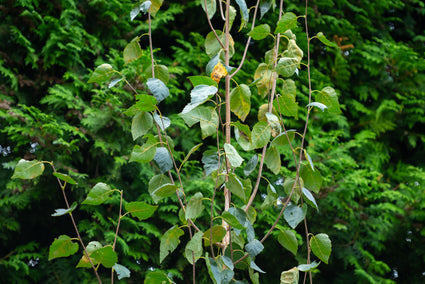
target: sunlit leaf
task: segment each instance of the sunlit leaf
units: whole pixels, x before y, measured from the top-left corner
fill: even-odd
[[[290,12],[288,12],[284,14],[281,19],[278,23],[277,27],[275,31],[275,34],[282,33],[286,32],[288,30],[293,29],[297,27],[297,17],[294,13]]]
[[[299,60],[297,58],[291,57],[283,57],[279,59],[279,60],[276,67],[276,72],[281,75],[285,77],[289,77],[293,75],[296,71],[299,64]]]
[[[108,64],[104,63],[97,67],[92,74],[87,83],[95,83],[102,84],[110,80],[116,71],[113,68],[110,64]]]
[[[94,252],[90,254],[90,258],[92,258],[98,263],[102,264],[104,267],[109,268],[113,267],[117,262],[118,260],[116,252],[115,252],[111,246],[105,246],[94,251]]]
[[[276,175],[280,172],[281,165],[280,154],[276,147],[272,146],[270,147],[268,147],[265,157],[264,162],[269,169]]]
[[[171,120],[167,117],[158,115],[157,113],[154,113],[153,116],[154,121],[156,122],[162,131],[163,131],[168,128],[171,124]]]
[[[56,217],[58,216],[62,216],[71,212],[75,210],[77,206],[77,202],[74,202],[70,207],[69,209],[55,209],[55,213],[54,213],[50,215]]]
[[[243,159],[238,153],[236,149],[230,144],[226,143],[224,144],[224,148],[226,155],[226,156],[233,168],[234,167],[238,167],[242,164],[243,160]]]
[[[130,278],[130,273],[131,273],[129,269],[124,266],[117,263],[112,267],[117,274],[118,281],[124,278]]]
[[[69,175],[57,172],[54,172],[53,175],[61,180],[73,185],[77,184],[77,182],[71,177]]]
[[[224,65],[219,61],[215,67],[213,69],[210,76],[216,83],[219,83],[221,79],[221,78],[225,77],[228,73]]]
[[[284,116],[297,118],[298,116],[298,102],[296,102],[295,98],[293,95],[289,94],[283,94],[278,96],[276,100],[274,100],[273,104],[275,109],[279,111],[278,112]]]
[[[340,106],[338,100],[338,96],[335,90],[331,87],[325,87],[318,93],[317,93],[315,97],[317,102],[321,103],[327,106],[328,108],[328,112],[337,114],[341,113],[341,111]]]
[[[297,266],[299,267],[297,267],[299,271],[305,272],[310,271],[315,268],[320,264],[320,262],[314,261],[312,263],[308,264],[302,264]]]
[[[78,243],[74,243],[70,237],[66,235],[61,235],[53,241],[49,248],[49,257],[48,259],[49,261],[53,259],[63,257],[67,257],[74,254],[78,251],[79,246]]]
[[[259,267],[258,266],[253,260],[251,260],[250,265],[250,267],[256,271],[260,272],[261,273],[267,273],[264,271]]]
[[[15,168],[14,173],[11,178],[14,179],[18,178],[21,179],[32,179],[39,176],[43,173],[44,169],[44,163],[36,160],[30,161],[25,160],[21,158]]]
[[[112,80],[108,85],[108,88],[111,88],[115,86],[115,85],[125,79],[122,77],[121,78],[117,78]]]
[[[109,185],[99,182],[101,183],[98,183],[91,189],[86,198],[82,203],[82,204],[93,205],[99,205],[109,199],[110,195],[114,190],[111,189]]]
[[[302,189],[303,196],[307,199],[305,199],[306,203],[307,203],[311,206],[317,209],[318,213],[319,211],[319,210],[318,206],[314,197],[309,190],[304,187]]]
[[[270,90],[271,86],[272,74],[273,74],[272,69],[271,67],[264,63],[260,63],[257,68],[254,75],[254,80],[259,93],[263,98],[267,95]]]
[[[298,184],[295,185],[295,179],[290,177],[289,177],[285,179],[283,185],[285,193],[289,196],[291,193],[292,192],[291,200],[296,204],[298,204],[299,199],[301,195],[301,189],[304,185],[303,180],[301,179],[298,180]]]
[[[265,38],[269,35],[271,30],[269,25],[267,24],[263,24],[255,27],[253,30],[248,33],[248,36],[250,36],[255,40],[261,40]]]
[[[163,271],[159,270],[155,270],[157,271],[149,271],[146,275],[146,277],[144,281],[144,284],[171,284],[172,282]]]
[[[153,215],[156,210],[158,206],[154,206],[146,203],[144,202],[137,201],[133,202],[130,202],[125,204],[125,208],[129,214],[130,213],[133,217],[135,217],[141,221],[149,218]]]
[[[194,87],[198,85],[202,85],[213,86],[218,87],[217,82],[214,81],[211,77],[205,76],[189,76],[188,78],[191,82]]]
[[[267,122],[263,121],[259,121],[259,122],[255,124],[252,130],[251,134],[252,144],[255,149],[264,147],[270,141],[271,131],[270,125]]]
[[[157,143],[158,143],[156,139],[153,135],[149,134],[148,135],[144,136],[148,138],[147,140],[142,146],[136,145],[134,147],[129,160],[131,162],[135,161],[136,162],[146,163],[152,161],[154,158],[156,151]]]
[[[241,23],[241,28],[246,26],[249,21],[249,11],[246,4],[245,0],[236,0],[236,2],[238,5],[239,6],[242,18]]]
[[[203,9],[208,15],[209,19],[211,19],[214,15],[216,12],[216,0],[206,0],[206,8],[205,5],[204,0],[201,0],[201,5]]]
[[[137,102],[136,103],[136,108],[140,110],[145,112],[154,111],[156,108],[157,101],[155,97],[153,96],[148,95],[144,94],[138,94],[140,95],[136,95]]]
[[[215,86],[201,85],[197,85],[191,92],[191,102],[187,105],[185,107],[182,112],[182,114],[184,114],[192,110],[198,106],[204,103],[219,90]]]
[[[317,33],[316,37],[324,44],[330,47],[338,48],[338,45],[334,42],[329,41],[322,32],[318,32],[320,33]]]
[[[240,85],[236,87],[231,91],[230,96],[230,107],[232,112],[238,116],[238,118],[244,121],[248,115],[250,111],[251,107],[251,103],[250,99],[251,97],[251,93],[250,89],[247,85],[243,84],[240,84]]]
[[[299,282],[299,271],[297,267],[295,267],[287,271],[283,271],[281,274],[280,280],[280,284],[298,284]]]
[[[258,162],[258,155],[254,155],[247,163],[244,169],[244,173],[247,177],[256,167]]]
[[[327,106],[321,103],[317,102],[314,102],[307,104],[306,107],[314,107],[314,106],[319,108],[320,110],[324,111],[327,107]]]
[[[279,135],[274,138],[270,144],[270,146],[284,146],[289,144],[289,141],[292,141],[295,135],[296,130],[288,130],[285,132],[283,132]]]

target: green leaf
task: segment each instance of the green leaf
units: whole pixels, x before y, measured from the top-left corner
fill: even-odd
[[[110,195],[114,190],[110,190],[112,189],[107,184],[103,183],[97,183],[90,191],[87,196],[87,197],[82,203],[82,204],[93,205],[99,205],[108,200]]]
[[[289,57],[283,57],[281,58],[280,58],[276,66],[276,72],[281,75],[285,77],[289,77],[293,75],[296,71],[299,64],[299,60],[297,58]]]
[[[306,203],[301,207],[298,206],[291,203],[287,206],[287,207],[284,212],[284,218],[291,227],[291,228],[295,229],[298,224],[303,221],[306,215],[307,209]]]
[[[281,231],[278,236],[278,241],[283,247],[296,256],[297,254],[298,246],[298,242],[296,236],[294,232],[290,230],[283,230],[285,231]]]
[[[206,173],[206,176],[209,176],[213,171],[217,171],[219,169],[218,156],[217,152],[216,152],[212,150],[208,150],[203,153],[202,162],[204,165],[204,169]]]
[[[287,50],[282,54],[286,57],[295,58],[299,61],[300,63],[303,57],[303,52],[298,46],[296,43],[295,39],[290,39],[288,43],[288,45]]]
[[[205,8],[204,0],[201,0],[201,5],[203,9],[208,15],[209,19],[211,19],[214,15],[216,12],[216,0],[206,0],[206,6]]]
[[[66,235],[61,235],[53,241],[49,248],[49,257],[48,259],[49,261],[53,259],[63,257],[67,257],[74,254],[78,251],[79,246],[78,243],[74,243],[70,237]]]
[[[247,176],[254,171],[257,165],[258,161],[258,155],[254,155],[248,162],[245,167],[244,170],[244,174]]]
[[[267,187],[267,195],[261,207],[262,210],[266,209],[271,206],[276,204],[277,200],[279,196],[276,191],[274,187],[269,183]]]
[[[212,96],[217,93],[218,89],[214,86],[202,85],[197,85],[191,92],[191,102],[183,108],[182,114],[184,114],[192,110],[198,106],[204,103]]]
[[[137,218],[141,221],[149,218],[153,215],[156,210],[158,206],[154,206],[143,202],[135,201],[137,202],[130,202],[126,204],[125,203],[125,208],[132,216]]]
[[[312,263],[308,264],[302,264],[297,266],[299,267],[297,267],[299,271],[306,272],[310,271],[317,267],[320,263],[321,262],[313,261]]]
[[[327,106],[330,113],[340,114],[341,112],[340,106],[338,100],[338,96],[335,90],[331,87],[325,87],[314,97],[316,97],[316,101],[323,104]]]
[[[103,247],[101,243],[97,241],[90,241],[86,247],[86,250],[90,257],[94,251],[95,251]],[[91,266],[90,260],[89,259],[86,255],[85,252],[76,266],[76,268],[81,268],[79,267],[86,268],[90,268]],[[91,257],[90,258],[94,265],[100,264],[99,263],[99,262]]]
[[[195,87],[198,85],[202,85],[213,86],[218,87],[217,81],[216,83],[211,77],[205,76],[189,76],[188,78],[191,82],[194,87]]]
[[[54,172],[53,175],[61,180],[66,182],[67,183],[74,185],[78,183],[73,179],[69,175],[57,172]]]
[[[235,148],[230,144],[226,143],[224,144],[224,148],[226,155],[226,156],[229,161],[231,165],[231,166],[236,168],[240,166],[242,163],[244,159],[240,156]]]
[[[162,131],[163,131],[168,128],[171,124],[171,120],[167,117],[158,115],[156,112],[153,114],[153,118],[154,120],[158,125]]]
[[[188,112],[183,114],[183,113],[179,114],[184,120],[187,125],[191,127],[196,123],[200,121],[200,125],[202,134],[202,140],[209,136],[216,134],[217,129],[219,120],[217,113],[215,109],[211,107],[207,107],[199,106]]]
[[[264,63],[260,63],[257,68],[254,75],[254,81],[258,90],[258,93],[263,97],[265,97],[268,93],[270,91],[272,76],[273,73],[271,67]]]
[[[293,187],[294,189],[294,191],[292,194],[291,199],[295,204],[297,204],[299,200],[301,193],[301,189],[304,185],[302,180],[300,178],[299,180],[299,184],[296,185],[295,188],[294,188],[295,180],[294,178],[289,177],[287,178],[286,178],[283,185],[285,193],[289,196],[291,194]]]
[[[191,219],[195,219],[200,215],[201,215],[205,207],[202,202],[203,196],[201,192],[197,192],[190,200],[187,206],[185,213],[185,218],[186,220]]]
[[[303,164],[300,169],[300,176],[302,179],[304,183],[304,187],[305,187],[310,190],[317,194],[320,190],[322,183],[322,177],[319,171],[317,170],[313,171],[311,167],[310,166],[306,166]]]
[[[287,80],[283,80],[282,87],[282,94],[285,95],[291,95],[295,100],[296,94],[296,87],[295,82],[291,79],[285,79]]]
[[[328,264],[328,262],[332,247],[331,240],[330,240],[328,235],[326,234],[321,233],[313,236],[310,239],[310,245],[311,249],[315,256],[316,256],[325,263]]]
[[[155,97],[150,95],[142,94],[138,94],[140,95],[136,95],[137,102],[136,103],[136,108],[140,110],[145,112],[154,111],[157,107],[156,108],[157,101]]]
[[[249,113],[250,112],[251,104],[250,100],[251,94],[250,88],[246,85],[245,84],[241,84],[232,90],[230,94],[230,107],[232,112],[238,116],[238,118],[244,121]]]
[[[135,37],[130,43],[128,43],[124,49],[123,54],[123,56],[125,64],[127,64],[136,60],[142,56],[143,54],[142,50],[139,43],[139,37]]]
[[[55,213],[54,213],[50,215],[56,217],[58,216],[62,216],[75,210],[77,206],[77,202],[74,202],[70,207],[69,209],[55,209]]]
[[[203,234],[204,246],[210,246],[210,240],[211,230],[212,232],[212,242],[213,244],[221,242],[224,237],[226,234],[226,229],[221,225],[217,225],[209,229]]]
[[[207,55],[211,58],[212,58],[218,54],[223,49],[217,40],[213,31],[210,31],[206,37],[205,42],[204,44]],[[229,40],[229,54],[230,58],[232,57],[235,51],[233,38],[230,35]],[[221,42],[224,44],[225,40],[225,33],[224,35],[222,31],[216,29],[216,33]]]
[[[250,263],[250,268],[251,268],[261,273],[266,273],[266,272],[262,270],[262,269],[258,267],[252,259]]]
[[[176,249],[180,242],[180,237],[184,235],[184,231],[179,228],[175,225],[165,232],[163,236],[161,237],[160,246],[160,263],[171,253]]]
[[[327,106],[319,102],[313,102],[308,104],[307,103],[306,107],[315,107],[313,106],[317,107],[324,112],[324,111],[327,107]]]
[[[152,128],[153,124],[153,119],[151,114],[147,112],[138,112],[133,118],[131,127],[131,131],[133,139],[134,140],[144,135]]]
[[[190,264],[192,264],[198,260],[202,255],[203,250],[202,245],[202,239],[203,233],[202,231],[198,231],[187,244],[185,248],[185,252],[184,253],[186,258]]]
[[[235,228],[241,230],[245,229],[244,224],[241,224],[237,218],[232,214],[228,211],[224,211],[222,214],[222,218],[230,225]]]
[[[163,284],[172,283],[172,282],[163,271],[151,271],[146,274],[146,277],[144,281],[144,284]]]
[[[247,34],[250,36],[255,40],[261,40],[265,38],[269,35],[271,30],[269,25],[267,24],[263,24],[257,26]]]
[[[267,122],[263,121],[259,121],[259,122],[255,124],[252,130],[251,135],[252,141],[252,145],[255,149],[264,147],[270,141],[271,131],[270,125]]]
[[[274,138],[270,144],[270,146],[284,146],[289,144],[289,142],[290,141],[292,141],[295,135],[296,130],[288,130],[285,132],[283,132],[279,135]],[[289,141],[288,142],[288,137],[289,139]]]
[[[168,197],[175,194],[177,189],[178,189],[177,186],[172,184],[170,178],[164,175],[155,175],[157,176],[153,176],[149,182],[148,190],[155,203],[158,203],[158,201],[166,197]]]
[[[338,48],[338,45],[334,42],[329,41],[322,32],[318,32],[320,33],[317,33],[316,37],[324,44],[330,47]]]
[[[152,17],[155,17],[156,15],[163,3],[163,0],[151,0],[152,4],[150,6],[150,12]]]
[[[275,0],[271,0],[267,1],[261,1],[260,8],[260,15],[261,13],[260,19],[264,18],[263,17],[270,9],[274,4],[275,2]]]
[[[276,175],[280,172],[281,164],[280,154],[276,147],[272,146],[270,146],[267,150],[266,152],[264,161],[267,167]]]
[[[255,239],[246,244],[245,249],[251,257],[256,257],[254,256],[258,255],[262,250],[263,252],[264,246],[259,240]]]
[[[111,268],[116,264],[118,260],[116,252],[113,250],[112,246],[105,246],[105,247],[97,249],[92,254],[91,252],[90,257],[94,259],[96,262],[101,264],[105,267],[107,268]]]
[[[169,80],[170,76],[169,71],[167,66],[159,64],[155,65],[154,66],[154,72],[155,78],[159,79],[160,80],[165,84],[167,84]],[[144,71],[144,76],[147,78],[152,78],[152,65],[149,65]]]
[[[149,89],[152,93],[156,99],[158,103],[159,103],[169,96],[169,90],[165,84],[160,79],[154,78],[149,78],[147,81],[147,85]]]
[[[281,133],[281,127],[279,119],[276,115],[272,113],[266,112],[265,114],[266,120],[270,126],[271,129],[271,133],[272,137],[275,137]]]
[[[273,105],[276,110],[281,114],[284,116],[297,118],[298,116],[298,102],[296,102],[295,98],[296,97],[290,94],[282,94],[284,95],[279,95],[275,101],[274,99]]]
[[[241,23],[241,28],[246,26],[248,24],[249,20],[249,11],[246,4],[245,0],[236,0],[237,3],[240,9],[241,15],[242,16]]]
[[[231,124],[236,127],[235,128],[235,137],[238,143],[244,151],[249,151],[253,149],[251,141],[251,131],[248,125],[244,125],[238,121],[236,122]]]
[[[297,267],[295,267],[287,271],[283,271],[281,274],[280,280],[280,284],[298,284],[299,282],[299,271]]]
[[[110,81],[110,80],[116,71],[113,68],[110,64],[108,64],[104,63],[96,68],[93,73],[89,79],[87,83],[98,83],[99,85],[108,81]]]
[[[233,194],[240,198],[243,202],[247,202],[247,198],[244,190],[243,185],[241,181],[235,174],[231,173],[230,173],[228,177],[228,181],[226,182],[226,186],[232,193]]]
[[[130,273],[131,273],[129,269],[128,269],[124,266],[117,263],[112,267],[114,269],[117,274],[118,280],[120,280],[124,278],[130,278]]]
[[[314,197],[309,190],[304,187],[302,189],[302,193],[305,198],[306,203],[307,203],[314,208],[316,208],[319,213],[319,209],[318,206]]]
[[[144,137],[147,137],[147,141],[141,146],[137,145],[135,145],[131,154],[129,162],[137,162],[146,163],[152,161],[155,155],[157,146],[156,146],[158,142],[154,136],[150,134],[148,134]]]
[[[152,2],[150,1],[146,1],[141,4],[140,5],[140,11],[144,13],[144,14],[148,13],[150,8],[152,4]]]
[[[290,12],[288,12],[284,14],[281,19],[278,23],[277,27],[275,31],[275,34],[287,32],[285,31],[290,30],[297,28],[297,17],[294,13]]]
[[[39,176],[43,173],[44,169],[44,163],[36,160],[30,161],[25,160],[21,158],[15,168],[14,173],[11,178],[14,179],[18,178],[21,179],[31,179],[35,178]]]

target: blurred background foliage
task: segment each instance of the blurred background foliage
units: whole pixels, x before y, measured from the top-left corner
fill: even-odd
[[[152,202],[147,190],[148,181],[157,171],[156,166],[127,162],[134,144],[130,133],[131,119],[123,113],[135,100],[128,87],[119,84],[111,89],[86,83],[94,67],[106,62],[122,71],[135,88],[144,89],[142,84],[149,76],[149,56],[147,36],[140,41],[145,56],[125,66],[121,51],[132,38],[147,32],[147,23],[142,16],[130,21],[129,13],[136,3],[131,1],[77,0],[1,0],[0,8],[0,273],[5,283],[90,283],[94,277],[89,270],[74,269],[79,257],[47,261],[48,247],[59,234],[74,234],[69,219],[50,217],[55,209],[64,207],[60,190],[51,175],[44,175],[35,181],[9,180],[19,158],[53,161],[58,169],[79,180],[69,193],[79,203],[96,182],[102,181],[124,190],[124,200]],[[315,90],[331,85],[338,91],[342,114],[314,113],[308,131],[308,151],[324,178],[324,186],[317,196],[320,212],[308,212],[308,223],[311,231],[328,233],[334,246],[328,265],[320,265],[314,276],[315,283],[423,283],[425,279],[425,64],[424,1],[412,0],[355,1],[337,0],[318,0],[309,2],[308,14],[310,35],[322,32],[341,48],[332,49],[312,40],[312,85]],[[168,66],[170,74],[168,85],[171,95],[161,106],[161,111],[173,119],[170,134],[174,140],[177,160],[182,160],[186,153],[202,139],[199,129],[187,127],[177,115],[187,102],[191,85],[186,76],[204,75],[208,59],[202,44],[209,28],[198,1],[165,1],[152,23],[156,62]],[[178,205],[166,199],[157,213],[148,222],[125,219],[122,223],[117,248],[121,263],[133,271],[129,283],[141,283],[149,268],[159,268],[159,237],[177,221]],[[75,213],[84,240],[112,242],[119,201],[118,197],[105,205],[96,207],[82,206]],[[261,276],[261,283],[274,283],[282,271],[304,262],[302,251],[296,259],[275,240],[268,239],[265,250],[255,261],[268,273]],[[237,80],[250,83],[256,68],[273,43],[252,42],[245,65]],[[201,156],[195,154],[182,174],[191,181],[188,190],[210,192],[209,183],[203,179]],[[184,283],[191,268],[185,263],[182,246],[160,266],[172,274],[175,281]],[[308,80],[304,69],[296,79],[301,120],[286,119],[287,128],[300,127],[308,94]],[[269,228],[278,208],[260,212],[262,200],[259,196],[254,204],[259,212],[256,230],[260,235]],[[248,29],[238,32],[236,22],[233,31],[237,51],[231,64],[238,65]],[[302,1],[284,1],[284,11],[302,15],[305,9]],[[247,120],[247,124],[256,120],[256,110],[264,102],[252,87],[253,94],[251,115]],[[299,28],[296,33],[300,47],[306,52],[305,29]],[[287,173],[292,166],[289,154],[282,163],[281,173]],[[267,176],[281,192],[282,176]],[[277,17],[269,13],[258,22],[275,24]],[[214,143],[210,138],[203,141],[205,150]],[[200,283],[204,283],[207,274],[199,273]],[[266,193],[265,184],[259,191]],[[247,1],[249,7],[255,1]]]

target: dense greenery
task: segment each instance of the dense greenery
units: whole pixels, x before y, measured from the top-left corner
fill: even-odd
[[[87,84],[97,66],[107,62],[126,77],[132,87],[147,93],[146,80],[151,77],[149,37],[141,37],[142,54],[135,61],[126,62],[122,51],[134,38],[148,32],[148,17],[141,15],[131,21],[129,15],[136,3],[131,1],[1,1],[0,46],[0,113],[1,117],[0,146],[2,166],[0,172],[0,270],[2,278],[11,283],[40,282],[81,283],[94,281],[92,271],[75,267],[82,255],[48,261],[49,247],[57,236],[76,234],[68,217],[51,217],[57,208],[64,208],[62,194],[54,176],[45,174],[33,180],[10,179],[19,159],[53,161],[57,170],[67,174],[79,183],[67,192],[69,199],[81,203],[94,185],[103,182],[123,191],[125,201],[143,201],[154,204],[148,189],[150,178],[161,171],[155,163],[129,162],[135,144],[143,145],[144,139],[132,140],[132,117],[127,110],[136,102],[131,88],[122,81],[110,89],[107,84]],[[322,264],[312,272],[315,283],[420,283],[424,282],[425,244],[425,198],[424,148],[425,106],[425,38],[423,22],[425,1],[360,1],[326,0],[309,2],[308,15],[310,36],[321,32],[339,48],[328,47],[317,39],[311,41],[311,84],[317,91],[331,85],[337,91],[342,113],[312,109],[306,140],[306,149],[323,178],[322,188],[316,196],[319,213],[309,208],[307,220],[309,232],[328,234],[333,244],[328,265]],[[167,84],[171,95],[160,104],[161,112],[173,121],[166,133],[174,140],[174,155],[179,163],[196,144],[203,142],[202,151],[215,148],[215,137],[203,138],[199,127],[188,127],[179,115],[187,103],[193,87],[187,76],[207,75],[206,66],[210,59],[205,52],[204,39],[210,30],[199,1],[165,1],[152,21],[155,63],[167,66],[170,75]],[[153,267],[170,273],[176,282],[190,282],[191,268],[185,257],[185,248],[182,243],[173,254],[160,263],[160,238],[172,226],[180,222],[178,198],[167,198],[149,220],[123,219],[117,244],[120,263],[131,270],[131,278],[122,281],[141,283]],[[120,198],[115,193],[107,203],[99,206],[80,205],[73,213],[85,244],[94,239],[106,244],[114,241]],[[265,244],[265,250],[257,256],[255,263],[268,273],[260,275],[260,283],[275,283],[281,272],[306,262],[305,232],[302,225],[296,231],[301,250],[295,257],[279,244],[277,231]],[[210,193],[211,179],[205,179],[201,151],[194,153],[181,172],[188,193]],[[301,130],[304,124],[309,91],[306,67],[300,67],[299,74],[292,77],[297,87],[298,117],[284,117],[285,127]],[[238,82],[252,83],[258,65],[265,61],[264,53],[274,47],[269,40],[252,41],[243,69],[236,77]],[[281,149],[282,164],[278,174],[264,173],[265,177],[282,193],[282,180],[294,170],[294,162],[289,148]],[[257,215],[255,230],[260,237],[268,231],[281,208],[271,207]],[[231,63],[238,65],[250,26],[238,30],[241,22],[238,16],[232,31],[236,50]],[[258,110],[264,102],[255,84],[251,88],[251,112],[244,123],[253,126],[258,120]],[[285,0],[283,12],[304,15],[305,3]],[[299,46],[307,55],[305,28],[301,25],[294,31]],[[258,23],[275,27],[278,13],[270,11]],[[200,284],[210,281],[207,273],[197,273]],[[259,195],[253,203],[258,212],[264,201]],[[260,185],[260,193],[267,195],[267,182]],[[110,273],[101,267],[100,276],[106,280]],[[218,11],[212,24],[222,25]],[[243,152],[242,156],[247,162],[253,155]],[[283,229],[290,228],[282,219],[279,224]],[[187,243],[190,237],[186,234],[180,242]],[[246,1],[249,8],[257,1]],[[207,269],[198,262],[197,269]],[[53,171],[46,165],[46,172]],[[276,1],[260,1],[264,4]]]

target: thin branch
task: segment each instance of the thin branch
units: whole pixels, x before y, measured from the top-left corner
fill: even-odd
[[[119,216],[118,221],[116,229],[115,236],[112,248],[113,248],[113,251],[115,251],[115,248],[118,234],[121,220],[122,216],[122,212],[123,196],[123,190],[121,190],[120,193],[120,199]],[[111,284],[115,283],[114,282],[114,268],[112,268],[111,271]]]
[[[205,8],[205,11],[207,18],[208,23],[216,38],[218,42],[223,49],[225,49],[225,46],[217,34],[210,20],[209,13],[208,15],[208,10],[206,2],[206,0],[203,0]]]

